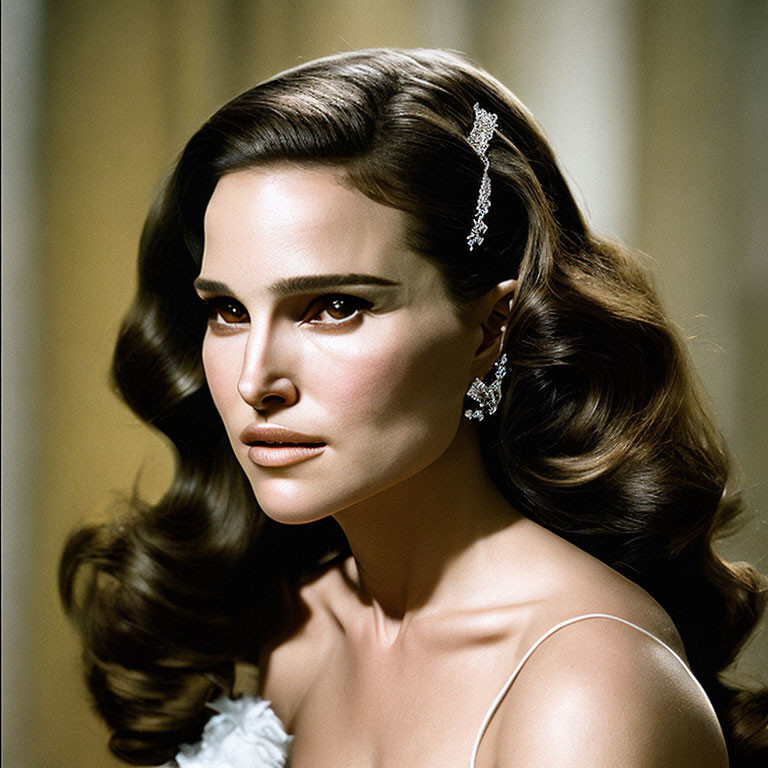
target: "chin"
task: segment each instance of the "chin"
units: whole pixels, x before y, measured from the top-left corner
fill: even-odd
[[[300,525],[314,522],[332,515],[339,510],[339,506],[316,492],[307,494],[297,490],[288,479],[252,480],[251,486],[259,506],[263,513],[275,522],[290,525]]]
[[[333,514],[319,514],[311,511],[291,509],[287,510],[285,508],[263,505],[259,500],[259,507],[266,517],[275,522],[285,525],[294,525],[298,526],[313,523],[323,519]]]
[[[376,495],[384,489],[377,487],[351,485],[345,488],[336,487],[323,489],[319,483],[310,484],[296,483],[292,479],[284,478],[251,478],[251,486],[260,508],[265,515],[276,522],[289,525],[299,525],[311,523],[333,516],[362,502]]]

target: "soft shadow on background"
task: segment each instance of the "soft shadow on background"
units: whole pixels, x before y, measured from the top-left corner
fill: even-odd
[[[7,0],[3,5],[3,627],[3,764],[13,768],[105,768],[122,764],[106,753],[106,731],[91,713],[79,675],[77,643],[58,606],[54,576],[64,537],[76,524],[102,516],[141,471],[140,487],[151,497],[161,492],[172,465],[166,450],[109,392],[107,368],[119,320],[133,293],[136,245],[146,208],[184,141],[219,104],[280,69],[335,51],[379,45],[452,47],[466,52],[513,88],[541,122],[593,224],[650,255],[666,305],[691,341],[692,354],[730,440],[754,513],[743,529],[719,547],[730,559],[746,559],[768,572],[768,211],[768,154],[764,127],[768,124],[768,3],[756,0],[662,2],[650,0],[328,0]],[[738,667],[740,676],[758,679],[768,660],[768,638],[763,630]]]

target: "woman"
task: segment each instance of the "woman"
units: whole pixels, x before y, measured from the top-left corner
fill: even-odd
[[[88,680],[100,711],[114,730],[111,749],[130,763],[160,764],[177,754],[179,765],[284,765],[285,725],[291,766],[756,766],[765,748],[765,693],[738,691],[719,680],[756,624],[765,597],[760,577],[751,567],[724,563],[710,548],[714,537],[739,511],[727,494],[728,460],[719,435],[704,411],[683,351],[642,268],[620,247],[589,233],[549,149],[526,109],[498,81],[452,54],[436,51],[363,50],[315,61],[272,78],[220,109],[189,142],[159,203],[150,214],[140,246],[139,290],[117,344],[113,373],[123,398],[147,422],[164,431],[178,451],[176,477],[164,499],[154,507],[137,501],[118,523],[75,533],[62,559],[62,590],[65,604],[84,634]]]

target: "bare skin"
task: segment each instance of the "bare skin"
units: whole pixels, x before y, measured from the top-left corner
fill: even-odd
[[[443,290],[437,267],[403,248],[403,214],[368,200],[328,170],[281,166],[233,173],[220,180],[206,215],[206,251],[197,290],[214,308],[203,352],[206,377],[236,453],[264,511],[278,521],[297,524],[332,514],[342,526],[354,556],[305,586],[300,594],[311,616],[296,634],[265,652],[260,665],[262,691],[295,738],[291,768],[466,768],[478,728],[493,698],[529,646],[553,625],[577,615],[594,612],[614,614],[640,625],[684,654],[671,620],[645,592],[600,562],[518,514],[496,490],[482,463],[474,426],[461,418],[463,394],[474,376],[484,376],[497,356],[515,281],[502,283],[463,313],[457,313]],[[705,698],[671,654],[645,635],[615,622],[595,618],[557,632],[530,658],[493,720],[480,749],[477,768],[524,766],[689,766],[719,768],[727,764],[720,730]],[[274,466],[254,456],[242,435],[251,425],[275,425],[306,433],[323,446],[317,456],[289,466]],[[360,289],[335,304],[317,293],[286,296],[274,287],[297,275],[366,273],[389,283]]]
[[[646,593],[599,562],[525,519],[474,544],[478,561],[504,562],[506,574],[494,583],[479,569],[474,597],[439,607],[428,604],[399,622],[378,616],[381,610],[376,600],[362,597],[353,560],[304,588],[302,596],[311,611],[311,618],[298,634],[266,654],[262,664],[263,692],[296,738],[291,768],[335,766],[468,766],[474,739],[488,707],[523,654],[540,635],[559,622],[583,613],[602,612],[624,617],[652,632],[683,656],[682,645],[667,615]],[[567,627],[549,638],[530,658],[492,721],[478,755],[477,768],[516,766],[727,766],[720,729],[701,692],[669,653],[639,632],[609,620],[593,619]]]

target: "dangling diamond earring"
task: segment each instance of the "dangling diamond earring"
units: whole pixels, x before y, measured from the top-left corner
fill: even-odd
[[[487,416],[493,415],[497,410],[502,397],[501,388],[502,382],[508,371],[507,366],[507,356],[505,352],[499,360],[494,363],[494,379],[490,385],[477,378],[473,381],[466,395],[478,403],[478,408],[474,410],[468,408],[463,415],[469,420],[475,420],[482,421]]]

